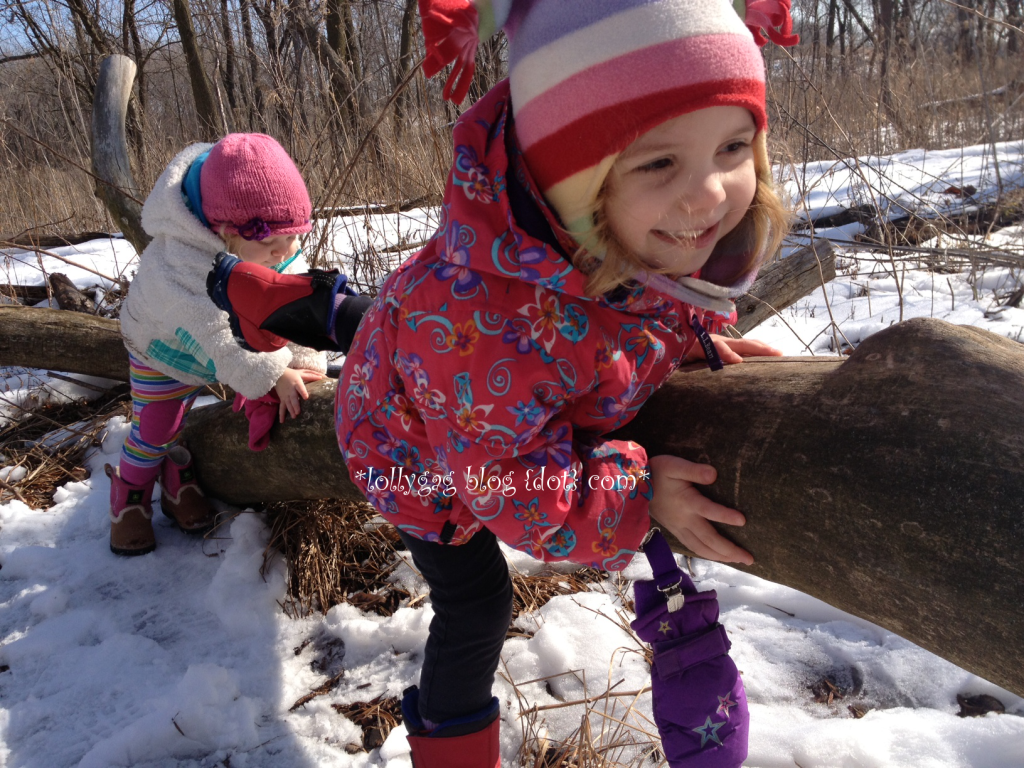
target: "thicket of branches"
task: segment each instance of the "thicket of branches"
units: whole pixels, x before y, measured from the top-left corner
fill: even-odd
[[[298,159],[318,207],[392,201],[439,194],[450,158],[450,126],[459,111],[440,100],[440,82],[426,83],[417,67],[423,51],[415,0],[1,0],[4,32],[0,33],[0,199],[0,235],[10,237],[29,230],[59,232],[103,229],[110,226],[83,169],[89,167],[89,117],[99,63],[107,54],[122,53],[137,61],[138,73],[129,115],[129,135],[136,179],[147,190],[172,154],[191,141],[214,139],[228,130],[270,132]],[[765,48],[777,159],[809,160],[1006,140],[1024,135],[1022,0],[817,0],[798,3],[793,13],[802,41],[796,49]],[[505,44],[498,37],[481,48],[476,81],[463,109],[505,74]]]

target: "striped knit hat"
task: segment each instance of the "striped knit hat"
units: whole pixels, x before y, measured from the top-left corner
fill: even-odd
[[[428,52],[423,69],[430,77],[452,62],[454,66],[443,95],[456,103],[463,101],[472,79],[477,41],[504,27],[509,43],[509,77],[517,136],[532,176],[569,230],[579,235],[591,229],[593,207],[601,187],[618,154],[645,132],[679,115],[713,106],[739,106],[750,110],[760,133],[766,128],[764,65],[758,47],[766,42],[762,33],[780,45],[795,44],[788,0],[738,0],[684,0],[418,0]],[[763,140],[755,143],[763,169],[768,167]]]

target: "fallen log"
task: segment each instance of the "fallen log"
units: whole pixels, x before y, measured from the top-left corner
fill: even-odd
[[[985,331],[916,318],[866,338],[843,365],[767,362],[728,367],[724,372],[676,375],[643,409],[623,433],[654,451],[712,463],[720,473],[708,496],[747,513],[747,525],[728,534],[756,556],[751,573],[795,588],[884,627],[1017,694],[1024,695],[1024,672],[1019,659],[1024,637],[1024,523],[1024,346]]]
[[[749,292],[736,301],[737,320],[735,328],[745,334],[764,321],[835,278],[835,251],[831,243],[819,237],[809,246],[805,247],[785,258],[771,263],[764,267]]]
[[[708,496],[746,512],[747,526],[727,533],[756,556],[751,573],[795,588],[884,627],[1019,695],[1024,695],[1024,670],[1019,663],[1019,649],[1024,639],[1024,375],[1024,347],[987,332],[919,318],[894,326],[866,339],[846,362],[809,358],[757,359],[714,373],[706,370],[676,373],[620,435],[642,443],[650,454],[671,453],[713,464],[720,473]],[[194,413],[185,431],[208,493],[235,504],[304,498],[358,498],[333,439],[333,382],[316,383],[299,419],[275,426],[268,450],[254,454],[247,449],[247,422],[224,404]]]
[[[101,376],[122,381],[128,381],[127,355],[115,348],[121,344],[118,321],[93,318],[94,322],[79,325],[79,318],[54,315],[60,311],[40,308],[24,313],[13,307],[0,313],[0,365],[14,365]],[[747,295],[737,301],[738,329],[744,334],[775,313],[770,308],[783,309],[835,277],[835,252],[827,241],[817,240],[813,248],[808,247],[766,267]],[[33,289],[8,286],[5,288],[18,296],[46,296],[45,288]],[[75,354],[64,354],[62,350],[74,344]]]
[[[86,314],[59,310],[13,306],[0,306],[0,365],[29,367],[83,374],[128,382],[128,356],[121,335],[118,321]]]
[[[50,290],[47,285],[37,286],[25,286],[10,284],[0,284],[0,295],[14,302],[25,304],[32,304],[48,300],[50,296]]]
[[[50,274],[48,278],[54,297],[60,309],[88,314],[95,314],[96,310],[95,302],[88,296],[77,288],[71,280],[62,273],[56,272]]]

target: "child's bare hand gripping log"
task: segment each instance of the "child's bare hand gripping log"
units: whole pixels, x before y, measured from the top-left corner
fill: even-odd
[[[696,486],[712,484],[717,476],[716,470],[709,465],[695,463],[673,455],[663,454],[650,458],[654,494],[650,506],[650,515],[687,547],[697,555],[706,559],[725,562],[738,562],[750,566],[754,562],[751,554],[726,538],[713,526],[712,522],[741,526],[745,524],[745,517],[739,512],[717,503],[704,496]]]

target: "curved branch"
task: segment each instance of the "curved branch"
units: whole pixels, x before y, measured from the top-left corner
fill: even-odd
[[[135,63],[126,56],[115,54],[104,59],[100,67],[92,114],[92,166],[96,177],[103,182],[95,184],[95,193],[121,228],[124,235],[140,254],[151,239],[142,228],[140,200],[143,194],[133,178],[128,152],[125,120],[136,68]]]

